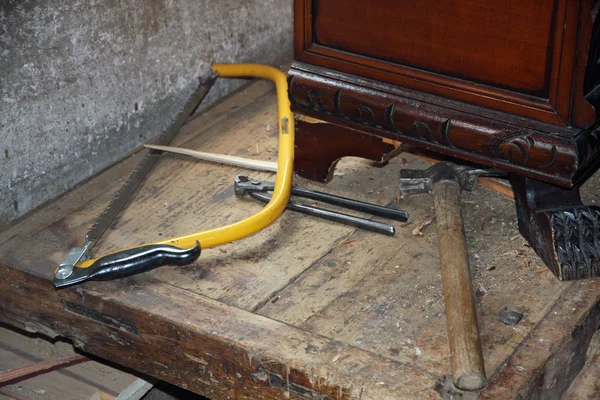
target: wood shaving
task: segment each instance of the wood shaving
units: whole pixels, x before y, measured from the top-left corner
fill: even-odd
[[[432,217],[419,224],[413,229],[412,234],[416,236],[423,236],[423,230],[433,223],[433,219],[435,219]]]

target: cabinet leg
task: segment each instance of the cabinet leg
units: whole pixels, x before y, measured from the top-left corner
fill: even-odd
[[[571,280],[600,277],[600,208],[595,206],[587,206],[582,203],[578,187],[573,189],[566,189],[542,182],[520,176],[511,176],[511,182],[515,195],[519,228],[520,232],[555,275],[561,280]]]
[[[296,122],[295,172],[302,177],[316,181],[327,182],[331,180],[336,164],[343,156],[355,156],[371,160],[384,164],[399,151],[400,142],[397,142],[317,120],[307,120],[301,117]]]

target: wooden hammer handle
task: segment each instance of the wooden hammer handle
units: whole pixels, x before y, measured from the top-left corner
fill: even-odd
[[[433,191],[443,285],[447,324],[452,366],[453,383],[460,389],[467,390],[479,390],[486,384],[485,372],[473,293],[463,222],[461,214],[460,197],[460,187],[457,182],[449,181],[444,181],[434,184]]]

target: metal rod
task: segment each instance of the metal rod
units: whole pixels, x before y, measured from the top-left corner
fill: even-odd
[[[403,222],[408,221],[408,213],[404,211],[388,207],[360,201],[339,196],[303,188],[297,186],[292,188],[291,195],[307,198],[358,211]],[[239,175],[236,178],[235,187],[236,193],[243,194],[247,191],[260,192],[267,192],[274,190],[274,184],[271,182],[264,182],[252,179],[245,175]]]
[[[388,218],[402,222],[406,222],[408,219],[408,212],[400,210],[347,198],[317,191],[301,188],[292,188],[292,195],[294,195],[325,202],[330,204],[358,211],[368,213],[372,215]]]
[[[362,218],[353,216],[346,214],[324,209],[317,207],[289,201],[286,208],[293,211],[320,218],[365,230],[390,236],[394,236],[395,232],[395,228],[391,225],[369,220]],[[268,202],[270,199],[270,195],[249,191],[247,192],[250,196],[263,202]]]

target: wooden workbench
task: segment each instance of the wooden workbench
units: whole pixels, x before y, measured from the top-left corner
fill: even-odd
[[[70,247],[81,244],[87,229],[141,158],[138,151],[0,233],[0,321],[49,336],[67,336],[80,349],[216,399],[366,399],[437,398],[454,393],[448,378],[450,366],[435,229],[432,225],[416,236],[415,227],[432,217],[432,201],[427,195],[398,199],[397,177],[400,167],[425,168],[426,162],[403,153],[381,169],[360,160],[341,160],[333,181],[323,189],[340,195],[394,206],[411,212],[409,223],[394,223],[398,233],[392,238],[289,212],[270,227],[248,239],[204,252],[193,266],[165,267],[142,275],[110,282],[93,282],[58,291],[51,284],[52,273]],[[479,394],[480,398],[556,398],[565,390],[584,363],[587,345],[598,326],[600,311],[600,281],[560,282],[546,269],[517,232],[514,204],[507,197],[480,187],[473,193],[466,193],[463,198],[486,369],[491,383]],[[165,155],[155,170],[93,252],[99,254],[133,245],[233,222],[257,211],[261,206],[253,200],[236,198],[233,192],[233,177],[242,172],[271,181],[272,175],[201,162],[181,156]],[[174,144],[193,149],[271,160],[276,159],[276,99],[269,83],[259,81],[188,122]],[[518,324],[511,326],[499,321],[500,311],[507,307],[525,314]],[[598,178],[583,189],[589,202],[598,200]],[[302,185],[323,190],[320,185],[298,180]]]

